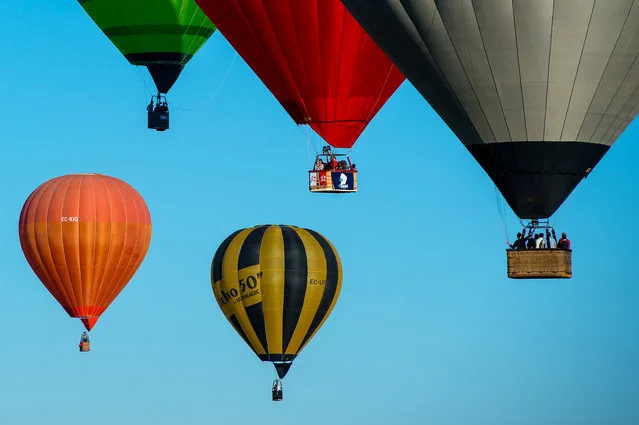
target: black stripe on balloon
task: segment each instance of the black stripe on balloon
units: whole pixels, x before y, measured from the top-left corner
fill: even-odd
[[[249,347],[253,347],[252,346],[242,328],[239,323],[239,322],[237,318],[234,314],[230,316],[228,320],[229,320],[235,329],[240,335]]]
[[[263,355],[258,355],[258,358],[263,361],[277,362],[281,361],[285,361],[289,362],[293,361],[296,357],[298,355],[292,354],[261,354]]]
[[[260,263],[260,253],[262,240],[265,232],[270,226],[264,225],[255,228],[247,235],[240,250],[238,260],[238,270],[257,265]]]
[[[229,245],[235,236],[243,230],[238,230],[233,233],[224,240],[220,245],[216,251],[213,258],[211,268],[211,275],[213,283],[216,283],[223,279],[222,272],[222,264],[225,253]]]
[[[179,65],[184,65],[193,55],[179,52],[145,52],[143,53],[138,53],[126,54],[125,57],[131,64],[136,65],[143,66],[156,64]]]
[[[169,24],[162,25],[134,25],[116,26],[105,28],[103,31],[108,38],[130,36],[153,35],[184,35],[199,36],[204,38],[208,38],[215,32],[215,28],[209,27]]]
[[[292,228],[281,226],[284,249],[284,294],[283,317],[283,343],[282,352],[285,352],[291,339],[299,320],[304,301],[308,276],[308,269],[306,251],[302,241],[298,234]]]
[[[265,232],[269,226],[264,225],[254,229],[249,233],[244,241],[239,253],[238,262],[238,270],[253,266],[258,265],[260,260],[260,251],[263,237]],[[268,353],[268,343],[266,334],[263,307],[261,302],[244,308],[249,321],[264,350]]]
[[[339,270],[336,255],[326,239],[321,235],[313,230],[305,229],[308,232],[317,240],[323,250],[326,261],[326,270],[327,270],[325,286],[321,301],[305,337],[304,338],[299,348],[303,347],[325,317],[332,302],[336,294],[339,276]]]
[[[562,204],[579,183],[597,164],[609,149],[607,145],[583,142],[525,141],[527,142],[500,142],[467,146],[470,152],[491,178],[517,216],[522,219],[549,218]]]

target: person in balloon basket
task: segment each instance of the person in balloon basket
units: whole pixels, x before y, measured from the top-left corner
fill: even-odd
[[[526,246],[524,234],[523,236],[521,232],[517,232],[517,238],[513,244],[509,244],[510,248],[513,249],[525,249],[525,244]]]
[[[535,243],[536,235],[533,235],[532,230],[532,228],[529,232],[529,234],[526,241],[526,249],[534,249],[536,246],[536,241]]]
[[[546,247],[552,249],[558,248],[557,247],[557,241],[555,231],[556,230],[552,229],[552,236],[548,229],[546,229]]]
[[[547,228],[546,230],[545,241],[542,233],[532,235],[532,229],[529,233],[527,238],[525,235],[525,229],[521,232],[517,233],[517,239],[513,244],[509,244],[510,248],[515,250],[520,249],[537,249],[542,248],[559,249],[570,250],[570,241],[567,237],[564,231],[558,243],[557,241],[556,234],[553,228],[551,233]]]
[[[338,163],[334,155],[331,155],[330,161],[330,165],[332,170],[336,170],[338,165]]]
[[[276,379],[273,384],[272,391],[272,395],[273,401],[279,401],[283,399],[282,386],[280,379]]]
[[[536,235],[533,235],[533,229],[530,229],[527,237],[525,237],[524,241],[522,244],[522,249],[533,249],[536,247],[536,243],[535,238],[536,240]],[[522,233],[525,234],[525,230],[526,229],[522,230]]]
[[[81,336],[81,340],[79,344],[79,347],[80,351],[84,351],[83,348],[83,344],[91,342],[89,340],[88,332],[84,331]]]
[[[566,233],[567,232],[562,232],[562,236],[559,241],[558,240],[557,246],[559,249],[570,250],[570,240],[567,238]]]
[[[522,232],[518,232],[516,241],[512,244],[509,244],[510,248],[515,250],[531,248],[534,243],[532,236],[532,229],[529,233],[527,238],[526,236],[525,227]]]

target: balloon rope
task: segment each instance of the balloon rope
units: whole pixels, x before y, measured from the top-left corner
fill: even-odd
[[[510,245],[508,237],[508,232],[507,225],[504,220],[505,216],[505,210],[502,199],[496,185],[494,185],[494,192],[495,190],[497,208],[501,225],[503,230],[505,239],[507,244]]]
[[[304,136],[310,149],[311,144],[317,156],[319,152],[315,143],[314,144],[313,136],[313,132],[311,131],[309,126],[305,124],[295,124],[296,126]]]
[[[197,32],[191,37],[191,41],[187,49],[186,48],[186,53],[191,57],[195,54],[193,47],[195,43],[197,38],[202,36],[200,32],[204,29],[203,25],[199,25]],[[195,18],[196,14],[194,13],[191,18],[184,33],[187,34]],[[178,18],[181,18],[183,10],[181,8]],[[183,59],[182,65],[185,66],[186,59]],[[185,54],[185,58],[187,57]]]
[[[149,88],[145,79],[141,71],[139,66],[133,65],[131,66],[134,68],[143,84],[144,88],[145,96],[145,101],[148,99],[147,94],[151,96],[154,96],[154,94],[150,88]]]
[[[554,230],[556,224],[558,220],[559,212],[557,212],[552,216],[553,220],[553,224],[552,222],[551,226]]]
[[[188,112],[193,111],[200,109],[210,102],[219,92],[223,87],[238,56],[236,51],[233,59],[222,80],[222,81],[218,87],[208,99],[202,103],[199,107],[191,108],[185,108],[178,106],[173,105],[172,107],[179,110]]]
[[[366,126],[371,118],[375,109],[381,98],[383,92],[387,85],[393,70],[395,66],[392,64],[389,68],[389,71],[386,77],[384,84],[379,92],[379,93],[370,111],[368,116],[362,125],[362,127]]]
[[[307,160],[310,165],[311,162],[311,158],[310,151],[311,143],[310,136],[308,133],[308,129],[306,127],[305,131],[306,133],[307,145]]]

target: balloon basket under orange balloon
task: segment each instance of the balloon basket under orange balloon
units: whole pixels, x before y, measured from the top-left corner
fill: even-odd
[[[90,350],[90,342],[81,342],[79,346],[80,352],[89,352]]]

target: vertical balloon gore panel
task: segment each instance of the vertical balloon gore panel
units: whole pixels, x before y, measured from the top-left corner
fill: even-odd
[[[265,231],[261,242],[259,264],[260,262],[260,286],[262,294],[262,307],[264,315],[264,323],[266,339],[270,358],[275,358],[281,357],[283,353],[283,338],[284,320],[283,315],[285,299],[285,291],[283,283],[283,279],[286,263],[281,229],[275,226],[271,226]]]
[[[232,314],[229,319],[239,333],[246,339],[253,350],[258,356],[265,354],[265,349],[261,341],[259,330],[254,327],[255,319],[254,314],[248,315],[257,309],[250,307],[247,309],[241,299],[241,291],[240,280],[245,283],[240,275],[240,262],[245,262],[241,260],[242,249],[253,229],[244,229],[235,236],[230,242],[222,254],[221,270],[223,278],[220,284],[221,295],[226,302]],[[245,263],[250,267],[260,260]]]
[[[319,244],[323,253],[326,263],[325,281],[315,282],[309,280],[308,285],[319,284],[323,287],[321,299],[313,319],[307,333],[302,341],[301,345],[297,352],[301,352],[323,325],[333,310],[340,296],[343,276],[341,260],[337,251],[330,241],[320,234],[310,229],[306,229]]]
[[[309,232],[298,232],[298,234],[302,242],[306,256],[306,272],[304,295],[296,325],[285,350],[285,354],[291,355],[295,355],[299,354],[302,344],[309,333],[313,331],[312,326],[319,309],[326,286],[328,270],[327,260],[320,244]]]
[[[238,269],[237,280],[237,293],[235,297],[231,301],[237,312],[240,308],[245,312],[246,318],[251,329],[250,333],[254,333],[257,339],[255,346],[257,354],[265,354],[268,350],[268,345],[265,327],[265,318],[262,301],[263,299],[263,292],[260,284],[262,275],[259,263],[239,270]]]

